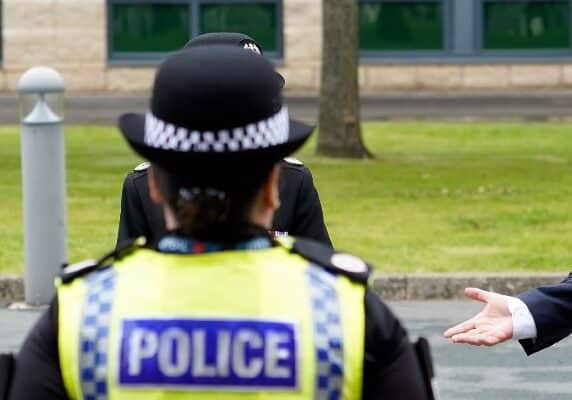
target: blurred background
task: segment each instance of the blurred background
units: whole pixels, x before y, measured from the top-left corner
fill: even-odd
[[[357,73],[360,95],[361,136],[373,159],[332,158],[316,154],[314,139],[297,156],[311,169],[322,200],[328,228],[337,247],[360,254],[386,273],[467,272],[564,272],[572,262],[571,208],[572,174],[569,117],[572,113],[572,0],[355,0]],[[331,52],[348,52],[344,36],[333,38],[323,31],[327,16],[322,7],[339,3],[311,0],[2,0],[0,91],[0,241],[0,274],[20,274],[23,268],[22,251],[21,178],[16,83],[23,72],[33,65],[47,65],[60,71],[66,83],[66,122],[68,242],[70,262],[99,254],[114,246],[123,178],[139,163],[113,127],[120,112],[145,110],[155,68],[166,55],[181,48],[189,39],[204,32],[225,31],[243,32],[255,38],[286,79],[286,96],[293,116],[318,123],[322,69],[324,37]],[[333,88],[344,86],[344,74],[333,77]]]
[[[2,68],[0,72],[0,89],[13,90],[20,74],[31,65],[48,64],[62,72],[71,91],[125,92],[145,91],[149,88],[154,68],[166,53],[179,49],[192,37],[202,33],[218,31],[243,32],[255,38],[286,77],[288,90],[294,92],[317,93],[322,55],[322,0],[2,0]],[[359,79],[362,93],[407,90],[429,90],[524,89],[534,87],[561,89],[572,84],[570,0],[356,0],[358,8],[359,48]]]
[[[67,248],[70,263],[102,255],[115,245],[123,180],[140,162],[117,133],[116,118],[125,111],[145,112],[156,67],[164,57],[201,33],[221,31],[241,32],[253,36],[286,79],[286,97],[291,115],[318,125],[318,134],[296,155],[311,171],[323,205],[326,223],[336,248],[356,253],[375,265],[378,275],[373,286],[386,298],[409,298],[417,279],[418,296],[424,300],[457,297],[466,282],[508,293],[534,284],[532,278],[554,283],[568,272],[572,257],[572,0],[0,0],[0,303],[22,300],[24,267],[20,122],[16,89],[19,77],[31,66],[44,65],[57,69],[66,81],[65,130],[67,189]],[[441,336],[444,329],[479,309],[478,305],[461,302],[392,303],[413,335],[427,335],[431,341],[444,399],[563,399],[572,392],[569,363],[572,347],[569,340],[528,360],[514,342],[487,352],[448,344]],[[0,351],[15,351],[38,313],[18,313],[0,309]],[[320,147],[326,137],[335,148],[336,158]]]

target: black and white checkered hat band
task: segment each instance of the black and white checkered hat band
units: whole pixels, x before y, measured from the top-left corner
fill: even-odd
[[[264,148],[287,143],[289,138],[289,117],[287,107],[282,107],[280,111],[267,119],[241,127],[216,131],[205,131],[189,130],[161,120],[148,111],[146,115],[144,140],[146,145],[155,148],[183,152],[234,152]]]

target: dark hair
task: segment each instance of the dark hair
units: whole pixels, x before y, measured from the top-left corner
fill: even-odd
[[[179,227],[179,232],[185,235],[191,236],[199,240],[231,240],[242,233],[245,228],[252,225],[249,220],[249,215],[256,195],[269,175],[274,164],[265,164],[250,168],[240,167],[240,175],[235,169],[221,168],[211,172],[196,171],[192,174],[181,175],[172,173],[156,165],[152,165],[153,170],[159,189],[165,198],[168,205],[175,214]]]

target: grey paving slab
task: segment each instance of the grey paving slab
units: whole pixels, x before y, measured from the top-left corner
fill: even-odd
[[[0,353],[7,352],[16,352],[23,340],[27,331],[29,330],[37,319],[40,313],[39,311],[14,311],[0,308]]]
[[[568,339],[534,356],[527,357],[517,343],[508,343],[492,348],[482,348],[451,344],[441,337],[443,330],[449,326],[472,315],[480,309],[479,304],[460,301],[436,301],[434,302],[392,302],[391,307],[407,326],[412,337],[422,335],[428,338],[432,345],[442,400],[558,400],[572,398],[572,339]],[[21,311],[12,311],[0,308],[0,351],[15,351],[21,343],[26,332],[32,325],[38,316],[39,312]]]

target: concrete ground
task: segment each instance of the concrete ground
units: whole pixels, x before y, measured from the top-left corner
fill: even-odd
[[[517,342],[510,342],[491,348],[454,345],[442,338],[442,333],[446,328],[473,315],[481,309],[481,304],[461,301],[449,302],[400,302],[392,303],[394,311],[400,316],[412,335],[422,335],[428,338],[431,343],[442,400],[559,400],[572,397],[572,381],[570,377],[572,373],[572,340],[567,339],[558,344],[535,355],[527,357]]]
[[[455,323],[472,315],[480,309],[479,304],[460,301],[434,302],[394,302],[390,305],[408,328],[412,336],[423,335],[431,341],[436,367],[436,371],[442,400],[559,400],[572,397],[572,381],[570,377],[572,373],[572,340],[566,340],[534,356],[527,357],[517,343],[510,343],[491,348],[478,348],[451,344],[441,337],[443,330]],[[38,311],[11,311],[0,308],[0,352],[15,351],[21,343],[26,332],[38,316]]]
[[[487,120],[512,119],[538,120],[565,119],[572,117],[572,91],[547,91],[531,90],[516,92],[475,92],[459,93],[423,92],[387,93],[374,95],[364,94],[361,101],[361,112],[364,120],[402,119],[414,118],[419,119],[483,119]],[[114,94],[68,94],[66,104],[66,122],[78,124],[115,124],[119,114],[126,112],[142,112],[147,108],[148,100],[146,93],[128,95]],[[287,95],[287,103],[293,116],[302,120],[316,122],[318,113],[318,100],[315,96],[293,95]],[[17,97],[13,94],[0,94],[0,124],[15,124],[19,122]]]

